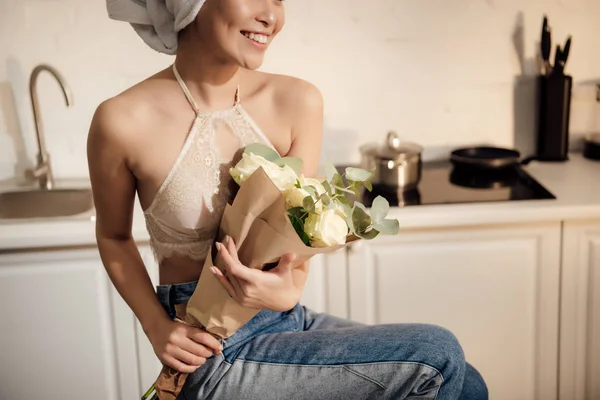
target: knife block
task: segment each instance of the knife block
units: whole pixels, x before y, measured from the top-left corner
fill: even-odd
[[[569,141],[569,127],[572,85],[572,77],[564,74],[561,72],[554,71],[549,75],[539,75],[537,79],[538,83],[538,121],[537,144],[537,152],[535,159],[541,161],[565,161],[568,159]]]

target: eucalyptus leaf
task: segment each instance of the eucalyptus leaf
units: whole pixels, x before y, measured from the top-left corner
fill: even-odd
[[[371,219],[364,206],[360,202],[355,202],[352,211],[352,222],[355,229],[355,234],[360,234],[364,233],[368,229],[371,224]]]
[[[264,158],[269,161],[273,162],[280,159],[281,157],[278,152],[271,147],[258,143],[254,143],[245,147],[244,152],[248,154],[253,154]]]
[[[349,225],[352,220],[352,207],[348,204],[341,204],[342,209],[346,217],[346,221]]]
[[[337,191],[344,193],[355,194],[352,190],[348,189],[347,188],[336,185],[334,187],[336,190]]]
[[[347,197],[343,196],[339,196],[334,200],[343,206],[347,206],[351,208],[350,200]]]
[[[323,187],[327,193],[331,193],[331,186],[328,181],[325,181],[321,182],[321,183]]]
[[[352,218],[352,210],[348,205],[347,207],[349,212],[346,213],[347,218],[346,219],[347,224],[349,228],[350,232],[356,235],[356,232],[354,224]]]
[[[315,203],[314,199],[310,196],[306,196],[303,200],[302,205],[305,210],[311,213],[314,213],[315,211]]]
[[[300,174],[302,169],[303,161],[301,158],[295,157],[283,157],[276,160],[274,161],[278,164],[276,165],[282,166],[286,165],[290,167],[296,174]]]
[[[353,180],[349,188],[353,192],[354,196],[359,197],[360,195],[360,190],[362,186],[362,183],[360,182],[355,182]]]
[[[323,193],[319,198],[324,206],[326,207],[330,205],[333,202],[327,193]]]
[[[371,207],[371,215],[372,223],[376,224],[378,222],[384,219],[387,215],[389,211],[389,204],[387,200],[381,196],[377,196],[373,201]]]
[[[339,172],[337,170],[332,164],[328,163],[325,165],[325,169],[327,180],[327,181],[332,182],[332,181],[336,175],[339,176]]]
[[[372,185],[371,181],[368,180],[363,182],[363,186],[370,192],[372,191]]]
[[[295,215],[292,215],[288,213],[289,218],[292,225],[299,236],[305,245],[310,246],[310,239],[308,235],[304,230],[304,222],[299,218]]]
[[[385,235],[397,235],[399,231],[399,224],[398,220],[394,219],[384,219],[373,225],[373,229],[374,229]]]
[[[366,170],[358,168],[350,167],[349,167],[345,169],[345,174],[346,178],[350,181],[359,182],[363,182],[370,179],[371,178],[373,174],[370,172]]]
[[[366,232],[360,232],[355,235],[359,237],[362,239],[371,240],[378,236],[380,233],[380,232],[374,229],[372,229]]]
[[[331,181],[331,183],[334,187],[336,190],[336,192],[340,190],[338,189],[344,189],[345,187],[343,179],[338,173],[337,175],[335,175]]]
[[[289,209],[288,208],[287,212],[290,216],[294,216],[301,220],[303,224],[308,216],[308,213],[301,207],[294,207]]]
[[[317,200],[319,196],[318,195],[317,189],[314,186],[310,185],[305,185],[307,186],[303,186],[302,189],[309,193],[313,198],[315,200]]]

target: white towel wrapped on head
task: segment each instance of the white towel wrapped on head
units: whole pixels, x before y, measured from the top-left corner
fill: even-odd
[[[152,48],[162,53],[173,55],[177,53],[178,41],[178,33],[195,19],[205,0],[106,0],[106,4],[109,18],[130,23],[141,38]]]

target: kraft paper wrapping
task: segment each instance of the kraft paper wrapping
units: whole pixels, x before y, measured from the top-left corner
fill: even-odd
[[[240,261],[249,268],[262,268],[268,264],[276,263],[285,254],[289,252],[295,253],[298,257],[296,264],[300,265],[316,254],[332,252],[341,249],[344,245],[321,248],[314,248],[305,245],[295,230],[286,213],[285,201],[280,191],[269,178],[262,168],[259,168],[242,184],[232,203],[226,205],[220,225],[218,240],[223,240],[226,234],[233,238],[236,245]],[[242,306],[230,296],[210,270],[213,263],[213,257],[209,256],[206,260],[197,286],[187,305],[187,321],[195,326],[199,326],[216,336],[224,339],[229,337],[254,317],[260,310]],[[223,264],[220,257],[215,257],[214,265],[223,272]],[[357,239],[353,236],[347,243]]]
[[[344,245],[320,248],[309,247],[304,244],[295,230],[286,213],[285,201],[280,191],[260,167],[241,185],[232,203],[226,205],[216,240],[222,241],[226,235],[230,236],[236,244],[239,260],[249,268],[263,268],[267,265],[275,265],[284,254],[291,252],[297,255],[296,266],[299,266],[316,254],[334,252],[359,238],[351,234]],[[214,245],[204,264],[197,287],[187,304],[184,320],[188,323],[206,330],[218,338],[225,339],[232,335],[255,316],[261,310],[242,306],[230,296],[210,270],[213,265],[224,271],[222,259],[213,255],[216,253]],[[165,365],[155,385],[160,400],[174,400],[181,389],[185,380],[186,374],[176,373]]]

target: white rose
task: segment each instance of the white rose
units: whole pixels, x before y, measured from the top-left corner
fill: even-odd
[[[235,182],[240,185],[260,167],[262,167],[266,174],[281,191],[288,189],[294,186],[297,180],[297,175],[293,169],[286,165],[282,167],[260,156],[252,154],[243,153],[242,158],[236,165],[236,166],[230,169],[230,173]]]
[[[310,193],[301,187],[309,186],[313,186],[319,196],[324,193],[325,193],[325,189],[321,183],[317,179],[311,178],[306,178],[303,174],[298,177],[298,183],[300,184],[301,188],[294,187],[284,192],[284,197],[289,208],[296,207],[301,207],[303,206],[302,202],[305,197],[310,196]],[[323,210],[323,205],[321,201],[317,201],[315,207],[315,212],[319,213]]]
[[[344,208],[340,203],[336,202],[335,204],[335,208],[333,210],[335,213],[341,217],[346,220],[348,217],[345,212]]]
[[[318,195],[325,193],[325,189],[319,180],[318,180],[314,178],[308,178],[301,174],[298,178],[301,187],[309,186],[313,186],[316,188]]]
[[[306,220],[305,223],[304,229],[311,239],[311,245],[314,247],[329,247],[345,243],[348,232],[348,227],[344,219],[337,214],[335,210],[326,210],[319,214],[310,214]]]
[[[310,195],[306,190],[296,187],[291,188],[283,192],[283,195],[288,209],[295,207],[302,207],[302,203],[304,198]]]

